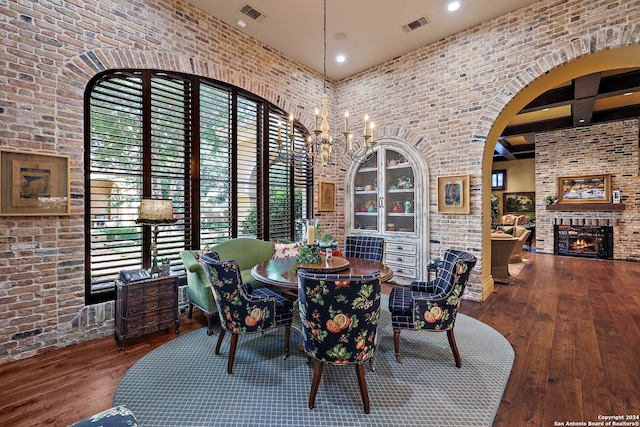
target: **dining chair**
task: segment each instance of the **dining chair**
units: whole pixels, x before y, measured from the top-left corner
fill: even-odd
[[[382,262],[384,253],[384,238],[377,236],[353,235],[345,237],[345,257],[350,258],[360,258]]]
[[[299,286],[298,291],[304,350],[308,358],[314,360],[314,370],[308,404],[309,409],[313,409],[325,363],[336,365],[355,364],[356,374],[365,413],[370,413],[370,405],[363,364],[369,359],[371,366],[377,343],[377,328],[380,312],[380,272],[369,275],[356,276],[352,275],[329,275],[313,274],[301,269],[298,273]]]
[[[425,331],[446,331],[449,343],[454,356],[457,368],[461,368],[461,361],[453,330],[458,309],[470,274],[477,261],[476,257],[465,251],[450,249],[444,252],[444,257],[440,262],[435,279],[427,282],[412,281],[410,288],[402,287],[395,287],[391,290],[389,298],[389,310],[391,314],[391,321],[394,332],[394,345],[396,360],[401,364],[400,353],[400,333],[402,329]]]
[[[284,297],[267,288],[252,289],[243,285],[238,263],[234,260],[220,260],[217,252],[210,252],[200,258],[208,275],[222,326],[214,353],[219,354],[222,341],[227,331],[231,334],[231,341],[228,359],[227,372],[231,375],[239,335],[244,335],[254,333],[261,333],[269,329],[285,326],[285,360],[289,355],[290,332],[293,316],[293,303]]]

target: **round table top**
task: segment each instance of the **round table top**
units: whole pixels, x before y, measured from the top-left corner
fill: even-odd
[[[295,257],[290,258],[284,258],[272,259],[258,264],[251,269],[251,274],[255,279],[267,284],[285,288],[297,288],[298,284],[297,272],[298,266]],[[370,274],[377,270],[381,272],[381,283],[390,280],[393,276],[393,271],[381,262],[357,258],[342,258],[349,262],[343,271],[333,271],[329,274],[354,275],[365,275]],[[334,256],[334,264],[338,260]]]

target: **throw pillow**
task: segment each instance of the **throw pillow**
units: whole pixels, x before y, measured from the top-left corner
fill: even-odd
[[[279,243],[274,243],[274,250],[273,259],[284,258],[289,258],[298,256],[299,249],[304,245],[304,242],[298,242],[294,243],[287,244]]]
[[[498,227],[497,231],[501,231],[512,236],[514,235],[515,226],[501,226],[499,227]]]

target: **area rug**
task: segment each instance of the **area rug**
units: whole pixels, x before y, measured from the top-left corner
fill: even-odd
[[[378,349],[375,356],[374,373],[366,367],[366,379],[370,396],[371,414],[364,414],[354,366],[325,366],[314,410],[309,410],[307,405],[313,369],[306,362],[306,356],[295,348],[301,337],[292,331],[291,338],[292,355],[283,360],[284,332],[282,328],[262,334],[240,337],[232,376],[226,373],[229,339],[225,337],[220,356],[213,354],[218,335],[208,336],[205,328],[180,336],[149,353],[132,366],[118,385],[114,398],[114,405],[125,404],[131,408],[141,427],[252,426],[443,426],[491,426],[512,367],[515,353],[507,340],[492,328],[465,315],[458,314],[455,327],[455,334],[463,365],[457,369],[445,333],[401,331],[402,365],[395,360],[389,312],[385,309],[381,314]],[[388,308],[388,297],[383,295],[382,307]]]

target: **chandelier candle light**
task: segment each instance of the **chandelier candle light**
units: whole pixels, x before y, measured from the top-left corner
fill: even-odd
[[[344,139],[342,146],[336,145],[334,139],[329,135],[328,104],[326,63],[327,25],[327,2],[324,0],[324,23],[323,27],[324,43],[324,63],[322,110],[315,108],[315,127],[313,131],[315,138],[309,136],[303,149],[296,151],[295,146],[295,134],[294,129],[295,121],[293,115],[289,115],[289,149],[285,148],[281,136],[282,124],[278,122],[278,154],[279,160],[293,164],[295,161],[314,160],[316,154],[320,153],[321,160],[323,169],[331,164],[332,155],[337,155],[346,166],[352,163],[362,163],[371,158],[373,154],[373,148],[376,143],[374,136],[374,123],[369,121],[368,114],[364,118],[364,131],[362,137],[362,145],[358,148],[354,148],[353,135],[349,126],[349,112],[345,111],[345,126],[342,135]]]

